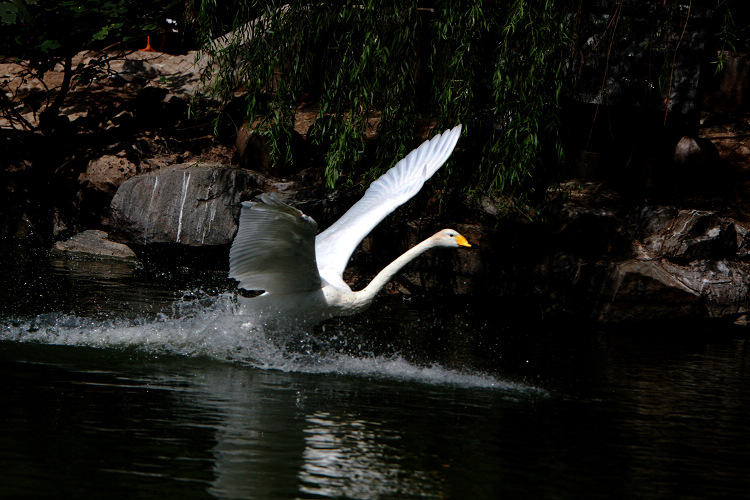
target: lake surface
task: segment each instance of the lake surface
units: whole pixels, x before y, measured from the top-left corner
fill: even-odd
[[[512,318],[503,308],[416,297],[384,296],[363,316],[327,322],[310,332],[265,332],[232,315],[237,299],[232,285],[222,273],[152,273],[123,262],[16,256],[6,259],[0,277],[0,497],[233,498],[750,498],[750,362],[746,330],[717,326],[653,325],[607,332],[560,321]]]

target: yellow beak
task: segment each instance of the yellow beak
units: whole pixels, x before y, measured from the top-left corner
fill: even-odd
[[[471,245],[464,236],[460,235],[456,235],[455,238],[459,246],[467,247],[471,247]]]

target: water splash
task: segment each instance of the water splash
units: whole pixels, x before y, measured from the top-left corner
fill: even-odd
[[[437,365],[421,365],[408,360],[401,355],[351,354],[344,352],[304,331],[271,331],[255,323],[253,316],[238,314],[236,297],[229,292],[212,298],[212,303],[208,306],[206,297],[193,298],[176,303],[173,314],[161,316],[153,320],[101,319],[57,313],[42,314],[30,319],[0,318],[0,341],[6,341],[115,349],[135,349],[157,355],[164,354],[192,357],[204,357],[259,368],[301,373],[352,376],[440,385],[495,389],[543,394],[542,390],[523,384],[502,380],[488,374],[452,369]]]

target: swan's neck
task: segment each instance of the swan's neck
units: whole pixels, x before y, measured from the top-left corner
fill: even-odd
[[[392,277],[401,270],[404,266],[423,253],[436,245],[436,240],[432,237],[423,241],[407,251],[392,262],[373,278],[373,280],[363,289],[355,293],[357,297],[357,302],[362,305],[368,305]]]

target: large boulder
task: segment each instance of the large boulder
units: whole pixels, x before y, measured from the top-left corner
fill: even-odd
[[[195,247],[202,246],[229,245],[236,232],[241,201],[247,200],[262,191],[266,183],[265,178],[254,172],[216,164],[196,164],[178,165],[134,177],[123,183],[113,198],[111,206],[112,237],[129,245],[178,244]]]
[[[738,252],[741,242],[739,238],[736,221],[722,217],[713,212],[698,210],[679,210],[673,207],[644,207],[640,214],[640,233],[633,236],[643,242],[643,246],[655,259],[664,257],[680,262],[688,262],[703,259],[734,259],[738,257]]]
[[[750,313],[750,264],[748,260],[748,229],[738,221],[713,211],[653,205],[638,207],[620,203],[609,204],[606,210],[597,205],[595,196],[551,208],[549,247],[535,268],[535,279],[546,296],[554,298],[550,308],[607,323],[660,320],[665,321],[719,319],[730,321],[741,320]]]
[[[594,315],[597,320],[603,322],[613,322],[655,320],[737,319],[747,314],[750,309],[748,294],[750,287],[750,268],[747,263],[724,261],[694,261],[687,265],[679,265],[662,258],[654,261],[630,260],[616,263],[612,265],[602,288]]]

